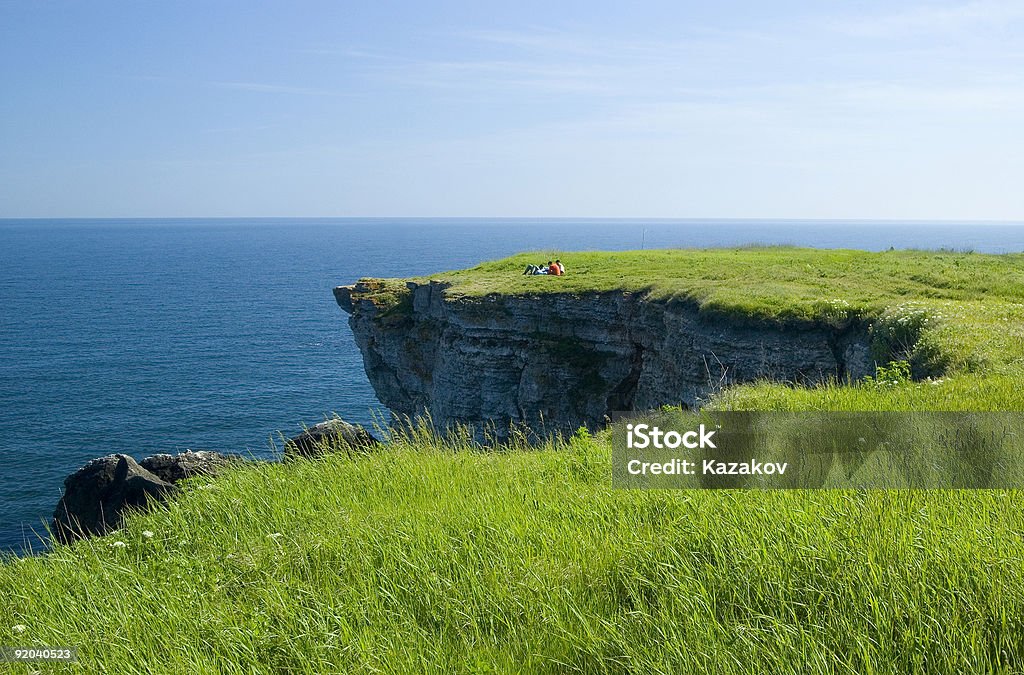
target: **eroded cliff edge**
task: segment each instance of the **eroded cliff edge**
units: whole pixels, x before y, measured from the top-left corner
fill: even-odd
[[[335,288],[335,298],[346,312],[368,376],[381,402],[395,414],[414,416],[429,411],[436,424],[466,423],[477,425],[492,423],[500,430],[513,421],[551,430],[600,425],[612,411],[649,409],[667,404],[695,407],[723,385],[765,379],[811,384],[830,378],[861,377],[872,371],[867,328],[858,324],[840,327],[738,319],[703,315],[692,302],[653,300],[642,292],[608,292],[581,294],[450,296],[443,282],[407,282],[403,288],[381,280],[365,279],[354,285]]]
[[[866,325],[827,326],[811,323],[786,323],[708,315],[686,301],[651,299],[646,293],[630,291],[469,296],[449,294],[447,284],[434,281],[396,286],[394,281],[363,279],[358,284],[334,288],[337,303],[346,311],[370,381],[380,401],[395,414],[415,416],[427,411],[441,428],[452,423],[493,424],[500,430],[515,421],[546,430],[598,427],[612,411],[648,409],[668,404],[696,407],[724,385],[764,379],[810,384],[830,378],[859,378],[873,371]]]

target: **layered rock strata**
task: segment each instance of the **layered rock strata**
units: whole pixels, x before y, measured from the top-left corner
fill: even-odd
[[[791,323],[708,315],[691,302],[653,299],[644,293],[623,291],[568,294],[454,296],[442,282],[408,282],[404,292],[382,293],[384,281],[365,279],[354,285],[334,288],[335,299],[346,312],[368,376],[379,400],[398,416],[416,416],[428,412],[440,428],[454,424],[490,425],[500,430],[518,422],[539,430],[570,430],[582,425],[598,427],[612,412],[649,409],[665,405],[699,406],[712,394],[726,385],[765,379],[810,384],[833,378],[858,378],[873,372],[866,326],[853,325],[839,327],[810,323]]]

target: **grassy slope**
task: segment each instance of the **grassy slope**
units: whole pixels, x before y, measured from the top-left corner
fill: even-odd
[[[609,450],[604,440],[581,437],[537,451],[481,453],[424,438],[399,443],[375,456],[272,465],[235,472],[203,490],[197,485],[169,509],[138,518],[120,533],[0,567],[0,614],[29,628],[16,642],[78,644],[89,672],[512,672],[969,672],[1024,660],[1024,514],[1014,494],[1002,492],[626,492],[609,488]]]
[[[610,490],[608,439],[582,436],[535,451],[486,454],[423,434],[396,442],[378,455],[248,468],[191,489],[170,508],[139,517],[120,533],[0,566],[0,644],[69,644],[81,647],[84,671],[137,672],[514,671],[549,672],[959,672],[1019,669],[1024,660],[1024,513],[1018,492],[631,492]],[[939,383],[884,382],[803,390],[762,383],[724,392],[715,404],[738,407],[881,409],[1020,409],[1022,258],[970,254],[818,252],[788,249],[561,255],[575,276],[548,279],[517,276],[525,262],[551,256],[527,255],[448,275],[460,293],[600,290],[628,286],[696,300],[712,310],[799,320],[867,320],[893,334],[909,323],[920,335],[921,359],[939,359],[947,371]]]

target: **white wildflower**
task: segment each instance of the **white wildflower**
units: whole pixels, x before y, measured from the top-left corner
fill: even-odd
[[[283,536],[283,534],[279,532],[275,532],[275,533],[270,534],[266,537],[275,541],[279,538]]]
[[[118,540],[118,541],[111,542],[110,547],[115,548],[126,548],[127,544],[123,541]]]
[[[19,634],[23,633],[27,630],[27,626],[23,624],[17,624],[12,627],[12,632]]]
[[[151,539],[155,536],[153,532],[148,530],[144,530],[142,533],[142,536],[147,539]]]

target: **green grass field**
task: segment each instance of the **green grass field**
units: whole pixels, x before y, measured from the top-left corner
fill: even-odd
[[[908,300],[931,306],[936,301],[954,301],[944,306],[978,302],[987,307],[1024,300],[1024,254],[1001,255],[903,250],[877,253],[853,250],[828,250],[782,247],[745,247],[730,249],[664,250],[613,252],[550,252],[526,253],[463,270],[429,277],[451,282],[451,295],[522,294],[561,292],[575,293],[618,290],[649,291],[653,297],[692,300],[707,312],[719,312],[733,316],[787,320],[821,320],[833,323],[858,317],[877,315]],[[522,276],[525,265],[560,257],[568,267],[566,277]]]
[[[516,441],[499,451],[485,451],[465,437],[441,439],[422,427],[398,435],[379,453],[243,467],[211,481],[196,480],[173,505],[133,518],[124,531],[0,565],[0,645],[76,645],[80,671],[121,673],[520,672],[561,673],[1024,673],[1024,501],[1018,491],[623,491],[610,488],[611,447],[606,433],[551,440],[539,448]],[[529,254],[433,278],[451,280],[453,294],[584,292],[627,288],[698,303],[704,310],[781,321],[866,322],[889,349],[902,343],[906,360],[934,370],[930,378],[914,381],[895,366],[868,380],[803,389],[777,383],[756,383],[722,391],[712,405],[726,409],[831,410],[1024,410],[1020,384],[1024,361],[1024,257],[920,252],[811,251],[785,248],[612,254]],[[570,268],[565,278],[521,277],[523,266],[557,256]],[[384,284],[380,302],[400,303],[403,286]]]
[[[239,470],[208,485],[198,483],[168,509],[136,518],[125,531],[0,567],[0,614],[26,631],[3,642],[78,645],[84,671],[128,673],[191,672],[549,672],[666,673],[709,672],[993,672],[1019,665],[1024,657],[1024,513],[1016,492],[740,492],[612,491],[607,439],[582,436],[536,449],[489,453],[420,435],[372,456],[331,458]]]

